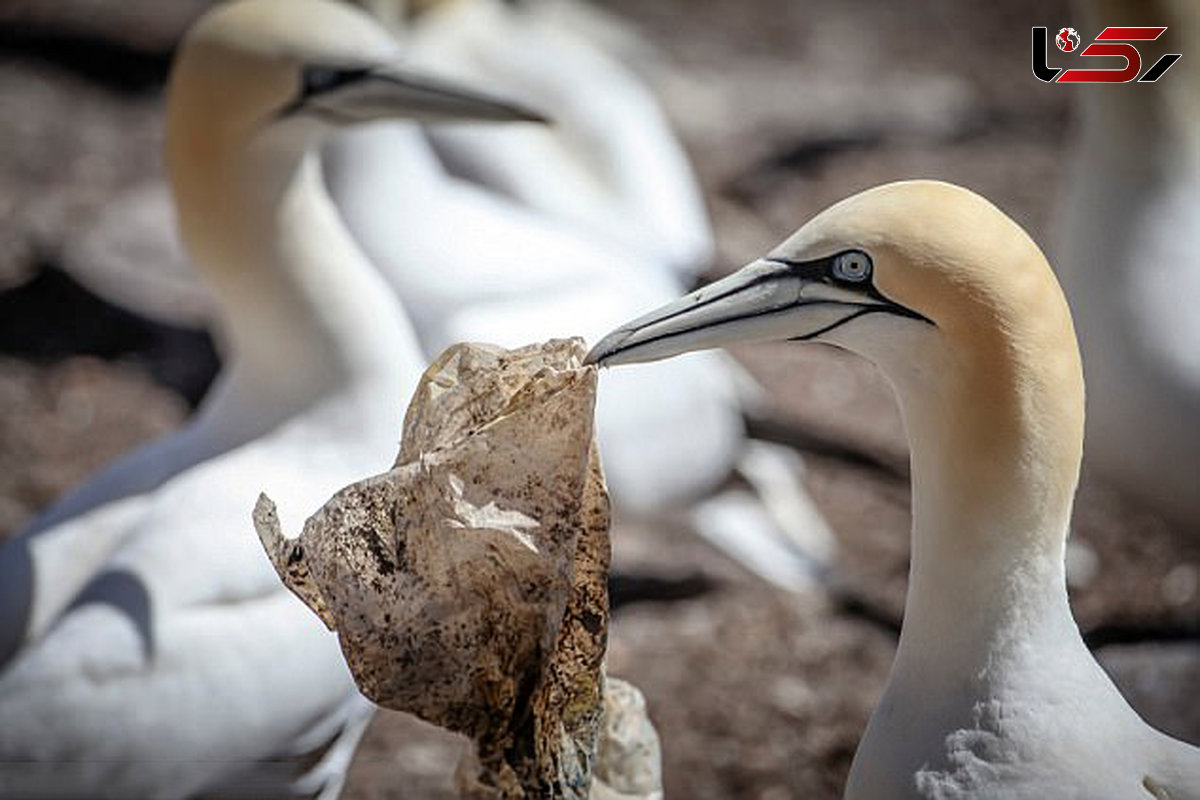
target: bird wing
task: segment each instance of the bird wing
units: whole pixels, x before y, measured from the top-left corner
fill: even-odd
[[[122,543],[138,528],[139,521],[153,504],[150,494],[173,476],[217,454],[218,447],[194,425],[164,437],[117,459],[60,499],[0,549],[0,668],[26,643],[41,634]]]
[[[88,289],[111,303],[137,312],[163,323],[192,327],[207,324],[215,305],[210,291],[190,264],[179,239],[173,206],[168,188],[163,181],[153,181],[137,186],[107,202],[94,219],[64,245],[62,266]]]
[[[123,796],[183,796],[283,751],[338,711],[356,690],[332,634],[282,586],[258,544],[249,516],[259,489],[268,489],[292,515],[314,509],[334,491],[363,474],[363,451],[342,451],[301,419],[270,436],[195,467],[164,484],[129,521],[131,529],[41,637],[20,653],[0,676],[0,759],[23,764],[0,774],[0,796],[20,796],[32,786],[62,797],[100,784]]]
[[[141,496],[115,502],[50,527],[32,529],[8,541],[0,551],[0,671],[27,644],[40,636],[136,526],[136,522],[145,512],[148,501]]]

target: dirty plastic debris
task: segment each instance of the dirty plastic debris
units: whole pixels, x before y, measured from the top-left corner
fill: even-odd
[[[662,795],[658,742],[637,689],[604,677],[603,662],[607,636],[608,502],[593,430],[596,369],[580,366],[586,349],[576,338],[508,351],[485,345],[453,345],[426,371],[406,415],[401,450],[393,470],[344,488],[307,521],[298,540],[284,539],[272,501],[262,495],[253,516],[262,544],[284,583],[338,634],[343,653],[363,694],[385,707],[408,712],[471,738],[476,746],[458,767],[460,793],[469,798],[654,798]]]

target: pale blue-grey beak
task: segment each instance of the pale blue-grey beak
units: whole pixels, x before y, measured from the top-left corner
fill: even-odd
[[[400,118],[429,122],[449,121],[548,122],[543,115],[516,102],[443,78],[421,74],[393,64],[337,67],[310,65],[304,68],[302,84],[298,95],[283,113],[312,115],[336,124],[349,124],[379,119]]]
[[[605,366],[659,360],[690,351],[757,341],[784,340],[809,341],[863,316],[884,311],[918,319],[926,318],[889,300],[871,285],[870,259],[858,250],[813,260],[797,261],[770,257],[754,261],[733,274],[617,328],[602,339],[587,356],[587,363]],[[838,259],[845,259],[848,254],[862,259],[866,267],[851,278],[838,278]]]

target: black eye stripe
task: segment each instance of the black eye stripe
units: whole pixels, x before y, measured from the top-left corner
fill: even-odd
[[[313,65],[304,68],[302,74],[301,97],[306,98],[333,90],[362,79],[368,74],[369,70],[362,68],[341,68]]]
[[[296,96],[276,113],[275,119],[283,119],[303,109],[309,100],[320,95],[363,79],[370,75],[370,69],[360,67],[350,68],[311,65],[302,68],[300,89]]]
[[[854,287],[870,287],[873,274],[873,261],[867,253],[859,249],[851,249],[836,253],[829,256],[805,261],[799,261],[771,256],[770,260],[787,266],[792,274],[809,281],[818,281],[831,285],[840,285]],[[839,277],[835,271],[839,260],[854,254],[862,256],[867,261],[867,271],[863,277],[855,280]]]
[[[884,305],[880,310],[934,324],[931,320],[921,314],[896,303],[881,293],[873,283],[874,272],[873,261],[865,251],[856,248],[835,253],[829,256],[805,261],[801,261],[772,256],[767,260],[786,266],[791,274],[808,281],[817,281],[857,292]],[[833,273],[834,262],[841,257],[857,252],[867,258],[869,268],[864,278],[857,281],[850,281],[836,278]],[[873,307],[869,312],[874,313]]]

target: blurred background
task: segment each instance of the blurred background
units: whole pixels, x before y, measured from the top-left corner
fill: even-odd
[[[966,3],[950,0],[891,3],[880,0],[606,0],[599,5],[637,31],[636,63],[655,88],[694,162],[713,219],[718,251],[711,275],[727,272],[764,251],[826,205],[869,186],[903,178],[937,178],[963,184],[990,198],[1049,250],[1075,135],[1069,86],[1040,83],[1030,72],[1030,26],[1082,25],[1062,2]],[[852,754],[891,663],[906,585],[909,513],[905,439],[889,391],[869,365],[833,350],[779,346],[748,347],[736,354],[769,391],[782,429],[794,423],[865,454],[888,469],[809,452],[804,480],[842,545],[836,580],[830,590],[786,593],[747,573],[666,517],[654,525],[618,519],[614,533],[615,566],[631,601],[616,609],[608,669],[642,688],[662,738],[667,795],[690,798],[830,798],[839,797]],[[139,226],[171,225],[154,204],[136,202],[161,183],[162,93],[173,45],[208,0],[6,0],[0,7],[0,538],[12,533],[68,488],[123,451],[180,425],[204,393],[219,363],[204,328],[159,323],[103,303],[70,277],[71,264],[118,254],[153,271],[181,257],[154,238],[89,236],[111,202],[132,198]],[[1128,698],[1153,724],[1195,743],[1200,736],[1200,540],[1087,474],[1077,502],[1069,566],[1076,619]],[[357,754],[345,798],[449,798],[459,740],[398,714],[382,711]]]

